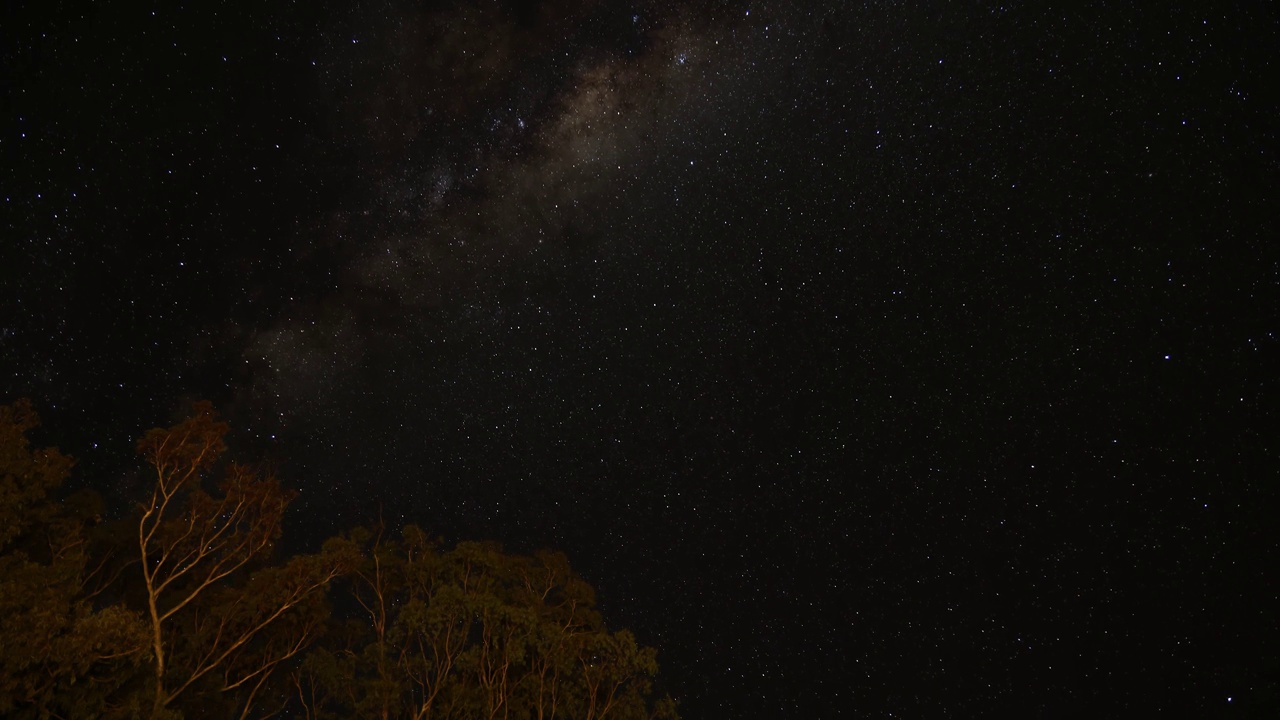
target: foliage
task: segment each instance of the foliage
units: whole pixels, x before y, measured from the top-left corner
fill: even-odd
[[[94,556],[86,532],[96,513],[96,499],[85,494],[61,503],[54,496],[73,466],[72,460],[52,448],[32,449],[26,435],[40,424],[28,401],[0,408],[0,714],[9,717],[88,716],[110,714],[112,696],[127,683],[145,658],[146,636],[141,616],[127,607],[95,605],[94,599],[109,579],[105,574],[108,558]]]
[[[496,544],[464,542],[447,552],[412,525],[397,539],[389,541],[359,529],[343,540],[363,549],[364,560],[349,580],[347,589],[359,609],[343,633],[336,633],[310,655],[294,677],[298,692],[309,718],[489,718],[577,719],[675,717],[673,702],[652,700],[652,681],[657,672],[656,651],[638,646],[631,632],[608,632],[595,608],[594,591],[571,570],[565,556],[547,551],[528,556],[505,554]]]
[[[148,431],[137,445],[152,487],[128,521],[101,524],[102,501],[92,494],[58,495],[74,463],[53,448],[33,449],[27,436],[39,423],[29,402],[0,407],[0,716],[22,718],[127,718],[268,717],[286,712],[311,718],[582,719],[676,718],[674,701],[652,697],[657,655],[626,631],[609,632],[595,608],[594,592],[557,552],[510,555],[493,543],[464,542],[449,550],[412,525],[393,540],[360,528],[326,542],[319,554],[275,558],[284,512],[294,496],[268,472],[223,460],[227,427],[206,403],[178,425]]]
[[[185,693],[203,694],[202,706],[225,705],[228,712],[247,714],[279,665],[299,654],[318,635],[327,614],[322,591],[352,563],[337,553],[296,557],[279,567],[265,565],[278,538],[284,511],[295,494],[283,489],[275,477],[236,463],[227,465],[215,493],[205,487],[224,451],[227,428],[205,402],[188,419],[170,428],[150,430],[137,446],[156,479],[150,500],[139,508],[137,530],[140,564],[150,628],[154,677],[152,713],[159,715]]]

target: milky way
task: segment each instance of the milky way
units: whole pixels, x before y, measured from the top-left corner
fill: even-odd
[[[375,148],[363,161],[375,191],[321,222],[345,250],[332,293],[285,310],[279,321],[257,333],[245,350],[245,361],[255,372],[245,388],[266,415],[296,414],[370,371],[395,378],[367,391],[395,398],[433,381],[433,352],[425,349],[451,320],[488,335],[476,322],[493,322],[506,304],[526,301],[514,288],[497,299],[494,288],[515,286],[574,262],[588,262],[606,272],[625,267],[659,218],[646,217],[648,209],[678,202],[681,190],[703,174],[698,163],[715,162],[753,130],[754,103],[779,84],[778,47],[742,41],[767,31],[768,19],[742,17],[714,24],[684,12],[611,18],[617,11],[546,13],[543,23],[568,25],[559,43],[517,25],[516,18],[491,8],[486,17],[470,17],[473,9],[434,15],[396,14],[397,27],[370,29],[383,43],[362,66],[373,77],[345,78],[350,96],[332,109],[360,134],[330,139]],[[636,39],[631,48],[601,50],[610,21],[631,23]],[[475,56],[442,78],[424,69]],[[444,27],[446,42],[430,41]],[[453,132],[434,137],[441,125]],[[409,118],[408,107],[424,108]],[[545,88],[539,93],[511,88]]]
[[[195,397],[215,400],[231,424],[238,454],[272,464],[299,491],[284,542],[302,551],[355,524],[418,524],[449,539],[495,539],[516,550],[561,549],[597,589],[606,618],[659,649],[664,689],[684,698],[686,717],[1008,716],[1275,713],[1275,471],[1277,227],[1273,10],[1169,7],[647,0],[371,0],[333,9],[318,3],[156,5],[17,3],[0,30],[0,398],[33,396],[55,443],[80,460],[78,480],[106,495],[109,515],[127,512],[142,486],[132,448],[140,429],[169,423]]]

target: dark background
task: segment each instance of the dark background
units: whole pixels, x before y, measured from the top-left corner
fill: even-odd
[[[607,618],[661,649],[662,680],[689,718],[1176,714],[1275,717],[1280,689],[1277,475],[1277,9],[1263,2],[1136,10],[1114,3],[478,2],[8,3],[0,25],[0,401],[33,396],[53,442],[80,459],[79,477],[125,512],[139,490],[131,446],[144,428],[171,422],[191,398],[212,398],[233,424],[240,453],[273,461],[302,494],[291,515],[290,544],[303,551],[351,524],[414,522],[451,539],[499,538],[511,549],[561,548],[599,591]]]

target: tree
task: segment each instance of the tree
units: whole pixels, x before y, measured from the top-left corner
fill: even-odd
[[[629,632],[609,632],[595,608],[594,592],[558,553],[507,554],[495,543],[461,542],[450,550],[412,525],[395,537],[360,529],[327,541],[319,553],[274,560],[283,515],[294,496],[271,473],[224,460],[226,427],[204,403],[187,419],[169,428],[149,430],[137,444],[152,484],[148,496],[125,521],[101,523],[102,501],[90,493],[59,494],[73,462],[53,448],[33,449],[27,435],[39,424],[29,402],[0,407],[0,716],[21,718],[268,717],[291,709],[309,718],[613,720],[677,717],[670,698],[655,698],[656,652],[640,646]],[[328,599],[331,585],[344,591],[336,596],[337,617]]]
[[[91,717],[124,713],[117,697],[146,659],[146,633],[142,617],[122,606],[97,604],[98,595],[111,581],[107,557],[92,550],[85,530],[100,511],[100,500],[83,492],[61,503],[55,495],[71,470],[73,461],[53,448],[31,449],[27,434],[40,424],[29,402],[21,401],[0,408],[0,714],[9,717]]]
[[[280,535],[282,516],[295,493],[284,490],[275,477],[238,463],[227,463],[214,493],[205,488],[225,449],[226,424],[218,421],[210,405],[201,403],[190,418],[170,428],[149,430],[137,445],[155,479],[150,499],[139,508],[137,542],[148,622],[153,674],[151,716],[165,717],[182,694],[194,691],[204,695],[203,703],[222,701],[244,718],[252,709],[259,694],[280,664],[298,655],[313,641],[324,623],[323,592],[349,563],[339,552],[296,557],[278,568],[265,565]]]
[[[311,653],[292,678],[307,718],[339,717],[436,719],[557,718],[583,719],[676,717],[671,700],[653,698],[652,678],[657,674],[656,651],[638,646],[630,632],[609,633],[594,608],[594,591],[572,571],[563,555],[543,551],[532,556],[509,555],[494,543],[461,543],[447,552],[412,525],[396,540],[385,540],[383,534],[357,530],[340,540],[363,552],[363,560],[346,587],[359,613]]]

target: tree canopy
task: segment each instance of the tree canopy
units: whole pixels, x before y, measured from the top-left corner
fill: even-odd
[[[675,702],[655,693],[656,653],[625,630],[610,631],[596,609],[594,592],[560,553],[509,554],[493,542],[460,542],[451,548],[412,524],[400,530],[356,528],[330,540],[316,553],[282,558],[277,550],[283,516],[294,496],[270,471],[225,460],[227,427],[208,404],[197,404],[190,417],[171,427],[146,431],[137,447],[149,488],[123,520],[103,523],[102,500],[93,494],[60,491],[75,463],[54,448],[33,448],[27,436],[40,423],[30,401],[0,407],[0,715],[18,718],[258,718],[284,715],[311,718],[617,720],[677,717]]]

